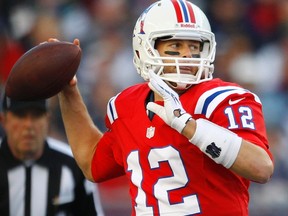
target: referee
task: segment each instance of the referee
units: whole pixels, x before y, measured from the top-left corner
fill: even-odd
[[[104,215],[100,202],[96,185],[91,182],[87,181],[73,158],[69,145],[51,138],[47,138],[49,123],[49,114],[45,100],[24,102],[12,100],[4,96],[3,105],[3,113],[1,116],[2,123],[6,136],[0,140],[0,216],[87,216]]]

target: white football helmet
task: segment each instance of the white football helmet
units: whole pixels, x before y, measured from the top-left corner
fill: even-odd
[[[213,62],[215,57],[216,47],[215,37],[211,30],[209,22],[206,16],[200,8],[188,1],[182,0],[163,0],[156,2],[146,9],[138,19],[135,26],[133,34],[133,45],[134,57],[133,61],[138,73],[147,81],[149,80],[148,71],[152,70],[162,79],[175,89],[183,90],[188,88],[192,85],[212,79],[212,74],[214,70]],[[203,46],[199,57],[186,58],[180,57],[160,57],[158,52],[154,47],[155,41],[160,38],[166,40],[172,39],[187,40],[193,40],[200,41]],[[180,74],[180,67],[186,67],[188,66],[198,67],[198,71],[195,75],[189,74]],[[163,73],[164,66],[175,66],[177,72],[173,73]],[[166,60],[173,61],[173,63],[163,63],[164,58]]]

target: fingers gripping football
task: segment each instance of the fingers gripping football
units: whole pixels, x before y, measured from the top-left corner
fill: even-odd
[[[173,90],[161,79],[152,71],[149,72],[150,79],[149,86],[154,92],[158,94],[163,98],[164,102],[164,106],[159,105],[153,102],[149,102],[147,105],[147,109],[153,112],[163,119],[164,122],[176,130],[180,133],[181,133],[184,128],[185,127],[187,122],[192,118],[190,114],[186,113],[186,112],[183,108],[181,103],[179,99],[179,95]]]

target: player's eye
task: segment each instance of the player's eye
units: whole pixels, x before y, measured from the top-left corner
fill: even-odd
[[[200,50],[199,47],[200,46],[193,45],[189,47],[191,48],[190,49],[194,51],[196,51]]]
[[[189,46],[191,51],[195,51],[200,52],[200,45],[198,44],[194,44],[194,43],[190,45]]]

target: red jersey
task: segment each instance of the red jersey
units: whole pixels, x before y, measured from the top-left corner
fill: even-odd
[[[217,164],[202,152],[185,137],[163,122],[161,118],[156,115],[150,120],[147,114],[146,105],[150,90],[146,82],[128,88],[110,100],[108,105],[106,122],[108,129],[98,144],[92,163],[92,172],[94,179],[98,182],[126,174],[130,181],[130,194],[132,202],[132,215],[167,215],[171,216],[188,215],[239,216],[248,215],[248,205],[249,197],[248,193],[249,181],[235,174],[221,165]],[[228,83],[218,79],[213,80],[193,86],[180,96],[180,100],[185,110],[192,115],[194,119],[204,118],[232,131],[241,137],[263,148],[269,153],[261,102],[256,95],[233,83]]]

